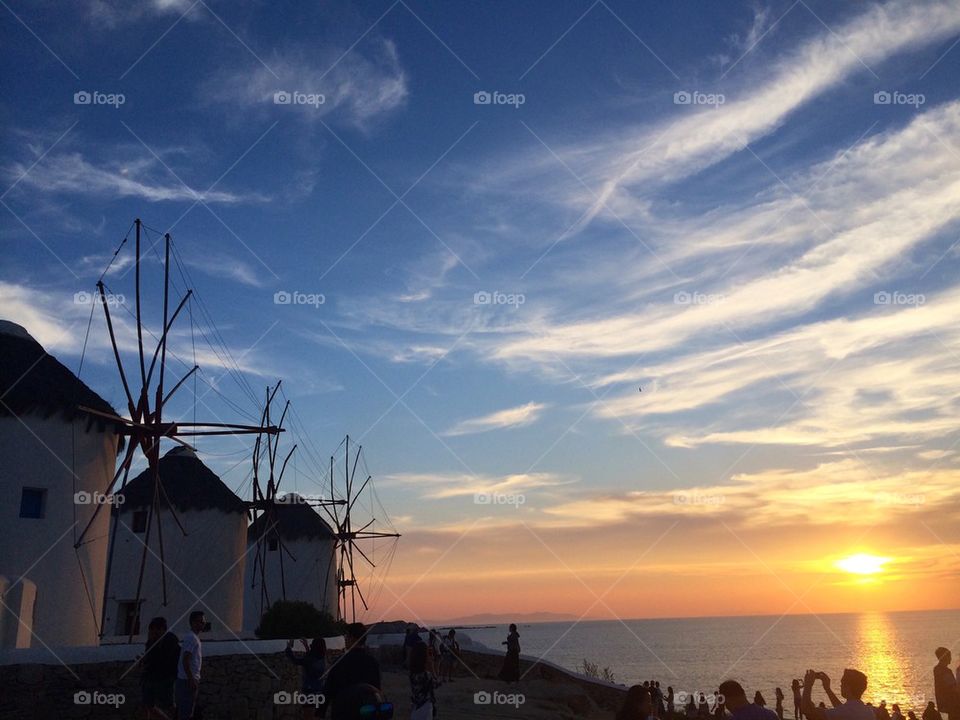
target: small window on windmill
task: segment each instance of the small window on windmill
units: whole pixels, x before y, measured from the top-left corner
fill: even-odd
[[[148,515],[146,510],[139,510],[134,512],[132,522],[132,529],[134,533],[141,534],[146,531],[147,521]]]
[[[46,510],[46,502],[47,490],[42,488],[35,488],[23,487],[22,491],[19,517],[23,518],[40,519],[45,518]]]
[[[279,544],[277,537],[273,537],[268,539],[268,551],[277,551]]]
[[[118,607],[116,633],[119,636],[140,635],[140,620],[138,608],[138,603],[134,601],[118,601]],[[139,604],[144,603],[141,599]]]

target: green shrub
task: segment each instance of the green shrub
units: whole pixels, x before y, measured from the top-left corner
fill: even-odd
[[[615,682],[615,676],[609,667],[605,667],[601,670],[598,664],[590,662],[584,659],[578,670],[581,674],[590,678],[602,680],[608,682]]]
[[[255,633],[259,639],[282,639],[327,637],[342,635],[345,631],[345,623],[334,620],[332,616],[319,610],[311,604],[303,601],[276,601],[263,615]]]

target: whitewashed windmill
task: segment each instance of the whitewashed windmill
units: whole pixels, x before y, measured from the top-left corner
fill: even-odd
[[[103,601],[103,585],[106,565],[108,512],[96,512],[108,498],[101,493],[113,474],[123,425],[108,417],[115,414],[112,407],[48,352],[21,326],[0,319],[0,535],[0,644],[1,648],[97,645]],[[90,527],[89,540],[75,545],[81,527]],[[96,409],[97,416],[80,410],[80,406]]]

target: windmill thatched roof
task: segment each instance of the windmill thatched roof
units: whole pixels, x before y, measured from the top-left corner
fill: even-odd
[[[276,522],[275,530],[284,540],[291,541],[301,539],[335,539],[336,535],[327,522],[300,496],[290,492],[273,506],[272,510],[259,516],[248,528],[248,540],[252,541],[257,539]]]
[[[23,416],[34,414],[47,418],[57,415],[68,421],[77,418],[89,420],[88,428],[95,423],[101,431],[114,424],[109,421],[79,410],[80,405],[116,416],[117,410],[84,383],[70,370],[51,355],[21,326],[7,320],[0,320],[0,416]]]
[[[226,486],[215,473],[206,466],[189,448],[175,447],[167,452],[159,461],[160,480],[167,499],[179,511],[215,509],[225,513],[246,513],[246,504]],[[154,484],[150,470],[146,469],[129,482],[120,494],[125,500],[117,507],[122,513],[135,509],[149,507],[154,498]]]

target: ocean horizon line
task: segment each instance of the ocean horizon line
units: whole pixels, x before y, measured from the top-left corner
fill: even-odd
[[[595,617],[530,620],[524,619],[524,612],[513,616],[498,613],[487,620],[470,620],[466,618],[456,618],[441,620],[431,620],[423,623],[424,627],[485,626],[494,626],[514,623],[525,625],[536,625],[556,623],[616,622],[662,621],[669,620],[706,620],[805,617],[819,617],[869,615],[888,615],[947,612],[960,611],[959,607],[952,607],[917,609],[840,611],[822,612],[759,613],[748,614],[726,615],[655,616],[637,617]]]

